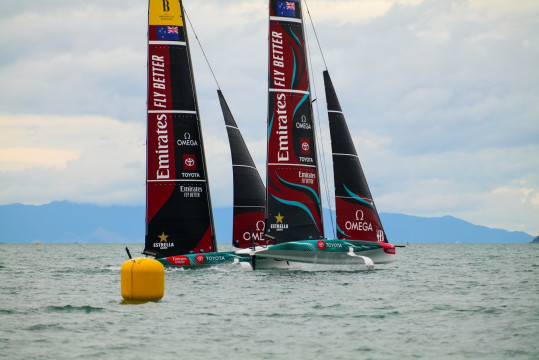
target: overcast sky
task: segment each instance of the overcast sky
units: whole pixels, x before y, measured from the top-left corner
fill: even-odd
[[[323,52],[379,211],[424,216],[452,215],[477,224],[539,235],[539,2],[526,0],[308,0]],[[146,63],[147,1],[73,0],[2,1],[0,9],[0,204],[41,204],[59,200],[110,205],[143,205],[145,200]],[[262,175],[265,171],[265,132],[267,112],[267,0],[184,0],[184,4],[232,111]],[[200,107],[213,205],[218,207],[232,204],[232,179],[228,144],[214,80],[190,31],[191,48]],[[311,31],[309,35],[314,73],[314,113],[319,112],[325,150],[330,150],[320,54]],[[330,155],[325,158],[331,175]]]

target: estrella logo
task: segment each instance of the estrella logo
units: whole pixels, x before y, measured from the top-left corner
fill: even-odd
[[[319,250],[324,250],[325,248],[325,241],[321,240],[320,239],[317,243],[317,246]]]
[[[199,263],[204,263],[205,261],[205,256],[202,254],[198,254],[200,255],[196,255],[196,262]]]

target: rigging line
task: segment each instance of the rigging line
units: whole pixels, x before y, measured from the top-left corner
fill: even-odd
[[[318,136],[318,141],[321,146],[317,148],[318,156],[322,161],[322,175],[324,180],[324,184],[326,195],[326,199],[330,212],[330,217],[332,228],[333,235],[336,239],[336,233],[335,231],[336,227],[334,223],[333,216],[331,216],[331,212],[332,208],[331,203],[331,198],[328,186],[328,179],[326,167],[324,143],[323,144],[322,130],[320,120],[319,102],[316,100],[316,117],[318,124],[317,129],[315,129]],[[319,97],[317,97],[316,83],[314,79],[313,67],[312,62],[312,58],[310,50],[307,31],[305,31],[305,35],[306,47],[309,54],[308,58],[309,60],[312,83],[313,88],[314,92],[315,100]],[[322,213],[321,215],[323,218],[323,207],[321,206]],[[308,1],[304,0],[306,6]],[[311,20],[311,24],[313,24],[312,19]],[[312,102],[311,107],[312,109]],[[314,30],[314,24],[313,27]],[[324,62],[325,65],[325,59]]]
[[[304,0],[304,1],[307,11],[311,25],[313,29],[313,32],[315,36],[321,55],[325,68],[326,72],[328,70],[324,55],[318,38],[316,30],[314,26],[314,21],[313,21],[308,7],[307,0]]]
[[[219,91],[221,89],[215,75],[211,65],[208,59],[200,41],[190,19],[184,6],[183,8],[185,16],[187,19],[194,35],[201,50],[203,55],[212,75]]]

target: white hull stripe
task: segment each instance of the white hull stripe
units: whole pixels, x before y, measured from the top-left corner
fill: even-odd
[[[307,91],[298,90],[292,89],[283,89],[269,88],[269,92],[273,92],[290,93],[308,94],[310,93]]]
[[[150,40],[149,43],[151,45],[171,45],[182,46],[186,46],[186,42],[176,41],[168,41],[154,40]]]
[[[149,115],[150,114],[161,113],[166,113],[183,114],[192,114],[196,115],[197,113],[196,111],[186,110],[148,110]]]
[[[279,21],[293,22],[298,23],[302,23],[301,19],[291,18],[287,17],[271,16],[270,15],[270,20]]]

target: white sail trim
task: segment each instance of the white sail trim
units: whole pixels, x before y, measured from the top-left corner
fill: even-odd
[[[309,167],[314,168],[318,167],[316,165],[300,164],[292,164],[274,163],[268,163],[268,166],[292,166]]]
[[[309,91],[298,90],[292,89],[283,89],[269,88],[269,92],[274,92],[291,93],[308,94],[309,94]]]
[[[275,21],[284,21],[289,22],[302,23],[302,21],[303,20],[294,18],[286,17],[274,16],[270,16],[270,20]]]
[[[230,128],[234,129],[239,130],[239,128],[231,125],[224,125],[228,128]]]
[[[256,170],[257,170],[256,167],[254,167],[249,165],[233,164],[233,167],[243,167],[250,168]]]
[[[343,112],[342,111],[332,110],[328,110],[328,113],[334,113],[343,114]]]
[[[171,45],[182,46],[186,46],[186,42],[176,41],[172,41],[154,40],[150,40],[149,43],[151,45]]]
[[[358,158],[359,157],[355,154],[343,153],[332,153],[332,155],[341,156],[350,156]]]
[[[196,115],[197,113],[196,111],[188,110],[148,110],[148,113],[152,114],[159,113],[165,113],[182,114],[192,114]]]
[[[190,179],[173,179],[155,180],[150,180],[150,179],[146,181],[149,182],[206,182],[206,180]]]

